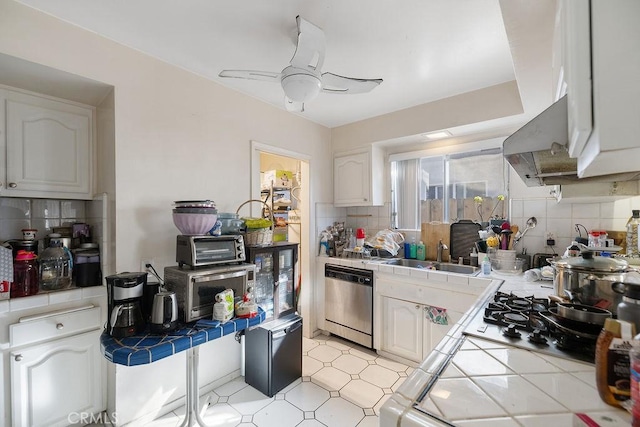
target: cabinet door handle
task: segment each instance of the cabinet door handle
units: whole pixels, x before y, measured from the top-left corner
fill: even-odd
[[[415,308],[416,309],[420,309],[420,305],[416,305]]]
[[[15,356],[14,359],[16,362],[20,362],[23,358],[24,357],[20,354],[19,354]]]
[[[9,187],[12,188],[16,188],[17,186],[17,184],[13,182],[11,182],[10,184],[9,182]]]
[[[57,323],[56,325],[56,329],[58,330],[62,330],[64,328],[64,324],[62,323]]]

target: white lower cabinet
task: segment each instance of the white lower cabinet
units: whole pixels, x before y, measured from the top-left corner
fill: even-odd
[[[382,297],[383,317],[382,346],[381,350],[418,362],[422,361],[424,328],[423,323],[423,305],[387,297]]]
[[[11,393],[13,426],[66,426],[78,422],[82,417],[86,418],[91,414],[97,414],[103,409],[102,396],[100,338],[101,330],[96,330],[71,337],[32,346],[11,353]]]
[[[446,335],[451,328],[461,319],[463,314],[453,311],[447,310],[447,324],[439,324],[432,321],[428,313],[432,306],[386,297],[382,297],[383,313],[383,333],[381,350],[420,363]]]

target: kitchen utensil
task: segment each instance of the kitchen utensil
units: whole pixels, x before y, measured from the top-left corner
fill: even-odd
[[[556,309],[552,307],[546,312],[540,312],[540,316],[551,324],[551,328],[556,328],[559,332],[575,336],[576,337],[589,340],[595,342],[597,339],[602,327],[601,325],[596,325],[562,318],[557,315]]]
[[[214,226],[217,219],[217,212],[208,214],[200,213],[174,213],[172,214],[174,224],[180,231],[182,235],[192,236],[195,235],[205,235]]]
[[[530,217],[526,222],[526,226],[522,233],[516,234],[513,245],[515,246],[529,230],[536,227],[537,223],[537,219],[534,217]]]
[[[611,311],[615,317],[617,313],[617,306],[621,303],[624,290],[624,283],[628,272],[632,271],[625,260],[596,256],[591,252],[587,251],[578,257],[571,257],[550,261],[555,270],[554,283],[554,290],[556,295],[562,297],[568,294],[573,301],[586,305],[593,306]]]
[[[611,318],[613,314],[609,311],[595,307],[570,303],[563,302],[557,303],[556,312],[557,316],[565,319],[602,326],[607,318]]]
[[[506,250],[509,248],[510,244],[510,238],[512,233],[510,229],[503,229],[501,232],[501,249]]]
[[[141,306],[143,293],[143,289],[146,283],[147,276],[146,272],[125,272],[106,277],[107,291],[108,311],[107,332],[114,337],[125,337],[130,336],[142,331],[146,325],[142,312]]]
[[[155,294],[151,313],[150,326],[150,333],[162,334],[170,332],[177,328],[178,311],[177,298],[175,292],[169,291],[162,291]]]
[[[500,274],[509,275],[517,275],[522,273],[522,269],[524,264],[524,260],[520,258],[508,259],[502,259],[494,257],[490,260],[492,272],[493,271]]]
[[[511,233],[509,241],[509,244],[507,249],[512,250],[514,246],[514,243],[515,237],[517,234],[519,230],[519,227],[516,225],[511,225],[510,228]]]

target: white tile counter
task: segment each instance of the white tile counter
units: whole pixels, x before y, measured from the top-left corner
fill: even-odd
[[[381,408],[380,426],[440,426],[453,425],[469,427],[500,427],[523,426],[528,427],[573,426],[574,413],[603,414],[620,421],[620,425],[629,425],[631,418],[626,411],[609,406],[600,400],[596,387],[594,365],[563,359],[461,334],[469,317],[465,316],[459,323]],[[500,291],[544,297],[553,292],[552,282],[526,282],[520,277],[506,279]],[[487,297],[492,296],[497,286],[493,281],[469,313],[476,311]]]

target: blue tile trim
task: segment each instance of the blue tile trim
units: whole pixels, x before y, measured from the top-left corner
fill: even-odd
[[[126,366],[134,366],[148,364],[193,347],[260,324],[266,319],[266,313],[260,308],[257,317],[246,319],[233,319],[225,323],[214,320],[201,319],[194,324],[189,324],[169,334],[161,335],[144,334],[123,338],[113,338],[105,332],[101,336],[101,350],[105,358],[110,362]]]

